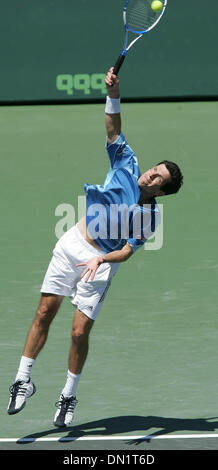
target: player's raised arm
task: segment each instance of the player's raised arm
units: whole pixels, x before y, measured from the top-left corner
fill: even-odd
[[[118,77],[113,74],[113,66],[107,74],[105,80],[108,92],[105,110],[105,120],[108,143],[115,141],[120,134],[121,130],[120,104],[119,81]]]

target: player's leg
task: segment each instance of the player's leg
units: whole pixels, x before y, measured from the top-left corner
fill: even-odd
[[[82,312],[78,308],[75,313],[73,324],[72,335],[72,341],[70,350],[68,364],[69,362],[69,371],[74,374],[77,375],[81,373],[84,364],[88,353],[89,334],[95,321],[88,317]]]
[[[25,346],[23,355],[30,358],[35,359],[38,355],[45,343],[47,338],[50,325],[56,314],[64,297],[59,295],[51,294],[42,294],[40,302],[36,313],[35,318],[30,328],[27,338]]]
[[[54,422],[55,425],[60,427],[69,426],[73,418],[74,409],[77,402],[76,397],[76,391],[84,364],[88,353],[89,337],[90,332],[93,325],[94,321],[78,309],[77,309],[74,317],[72,333],[72,341],[69,354],[67,378],[65,385],[61,393],[59,402],[58,403],[58,409],[55,415]]]
[[[35,386],[30,378],[31,371],[35,360],[45,343],[48,335],[49,327],[58,310],[63,299],[63,296],[48,294],[42,294],[35,318],[29,330],[26,341],[23,354],[21,358],[17,374],[14,382],[10,389],[11,393],[8,408],[8,414],[13,414],[17,413],[23,409],[26,403],[26,399],[35,393]]]
[[[75,226],[64,234],[56,244],[54,249],[53,254],[44,278],[41,288],[41,298],[39,306],[37,310],[35,318],[31,326],[27,337],[23,355],[21,359],[19,369],[14,383],[11,388],[11,395],[8,410],[9,414],[14,414],[21,410],[25,404],[26,398],[34,393],[35,389],[34,385],[30,379],[31,370],[35,360],[45,343],[47,338],[50,325],[57,312],[64,297],[69,297],[73,295],[77,283],[80,277],[80,273],[76,267],[75,255],[77,252],[77,239],[75,236]],[[18,403],[18,396],[19,398],[19,406]]]

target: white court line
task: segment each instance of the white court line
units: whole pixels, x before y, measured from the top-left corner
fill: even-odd
[[[191,439],[214,438],[218,438],[218,434],[208,434],[181,434],[163,435],[157,436],[151,435],[147,435],[141,436],[143,435],[128,436],[130,435],[122,436],[92,436],[70,437],[48,437],[42,438],[44,437],[38,438],[0,438],[0,442],[20,442],[18,443],[25,442],[54,442],[61,441],[59,442],[79,441],[83,441],[118,440],[138,440],[143,439],[141,440],[162,439]]]

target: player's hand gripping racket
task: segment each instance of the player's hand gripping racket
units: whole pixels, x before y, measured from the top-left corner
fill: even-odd
[[[126,0],[124,7],[123,13],[124,29],[125,36],[124,37],[124,44],[123,49],[115,64],[113,73],[117,75],[129,49],[135,44],[137,40],[141,38],[144,34],[150,31],[158,24],[164,13],[167,5],[167,0],[162,0],[162,7],[157,11],[153,11],[152,6],[153,0]],[[128,44],[128,38],[130,32],[134,35],[134,39]]]

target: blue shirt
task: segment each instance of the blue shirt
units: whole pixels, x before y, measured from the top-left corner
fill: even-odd
[[[155,200],[151,205],[145,206],[139,206],[140,190],[138,184],[138,179],[140,175],[137,158],[125,139],[124,135],[121,133],[117,139],[111,144],[106,143],[106,147],[110,161],[110,167],[103,185],[93,185],[85,184],[84,188],[86,195],[87,206],[86,217],[86,222],[88,231],[91,236],[103,251],[108,252],[122,249],[124,245],[128,242],[134,252],[145,243],[147,239],[154,233],[156,227],[160,222],[160,212]]]

